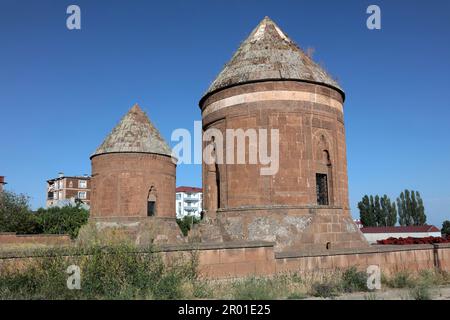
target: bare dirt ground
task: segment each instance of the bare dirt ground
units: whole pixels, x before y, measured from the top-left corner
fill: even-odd
[[[366,292],[360,292],[344,294],[337,296],[331,299],[340,300],[414,300],[411,294],[411,289],[392,289],[383,289],[375,291],[370,293]],[[439,287],[432,287],[428,289],[430,296],[432,300],[450,300],[450,286],[441,286]],[[326,298],[309,297],[304,300],[323,300]]]

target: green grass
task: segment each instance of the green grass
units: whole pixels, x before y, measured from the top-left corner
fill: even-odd
[[[247,279],[241,280],[235,282],[232,287],[233,291],[233,298],[240,300],[266,300],[275,299],[277,295],[277,289],[276,282],[270,279],[258,278],[252,277]]]
[[[35,258],[20,270],[4,267],[0,271],[0,299],[179,299],[184,297],[183,284],[187,281],[194,281],[195,273],[190,269],[196,264],[190,263],[175,264],[169,267],[164,264],[160,256],[149,248],[143,252],[136,253],[134,249],[126,245],[105,248],[97,246],[89,248],[85,255],[77,255],[66,257],[46,251],[46,258]],[[69,290],[66,283],[69,276],[66,272],[68,266],[73,264],[79,266],[81,270],[81,290]]]
[[[431,300],[431,294],[429,285],[424,283],[419,283],[419,284],[409,290],[409,294],[413,300]]]
[[[205,280],[198,277],[197,270],[197,258],[196,254],[178,259],[172,259],[170,264],[165,263],[160,255],[151,248],[137,250],[131,245],[120,245],[98,246],[64,249],[51,249],[35,252],[34,257],[22,265],[4,263],[0,265],[0,299],[240,299],[251,300],[274,299],[303,299],[309,296],[328,298],[334,298],[342,294],[352,292],[367,292],[365,272],[352,268],[344,270],[334,270],[299,274],[295,273],[282,274],[270,277],[248,277],[243,279],[225,280]],[[448,273],[430,270],[414,274],[403,271],[384,279],[386,285],[396,288],[408,288],[408,298],[422,300],[431,299],[431,289],[435,286],[450,283]],[[74,264],[81,268],[81,290],[68,290],[66,283],[69,276],[66,272],[68,266]],[[368,293],[363,297],[368,300],[376,299],[375,293]]]
[[[316,297],[328,298],[332,298],[339,295],[340,291],[340,288],[338,284],[330,282],[315,282],[314,284],[313,282],[311,289],[309,293],[313,296]]]
[[[341,287],[342,291],[348,293],[360,291],[368,291],[367,284],[367,276],[366,272],[356,270],[356,267],[351,267],[343,272],[341,279]]]
[[[394,288],[410,288],[414,286],[415,284],[415,279],[413,279],[411,272],[407,271],[401,271],[396,273],[391,277],[386,279],[386,283],[389,287]]]

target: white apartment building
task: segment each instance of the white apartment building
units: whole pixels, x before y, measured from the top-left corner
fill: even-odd
[[[202,188],[181,186],[176,188],[176,212],[177,218],[182,218],[187,215],[194,215],[200,217],[202,209],[202,203],[203,199],[202,194]]]

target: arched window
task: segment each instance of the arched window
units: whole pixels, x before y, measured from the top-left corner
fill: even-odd
[[[155,216],[156,214],[156,202],[157,198],[156,195],[156,189],[152,186],[149,191],[147,199],[147,216]]]
[[[333,180],[332,163],[329,150],[330,146],[325,136],[321,135],[316,142],[316,157],[315,161],[316,173],[316,187],[317,205],[329,205],[333,204]]]

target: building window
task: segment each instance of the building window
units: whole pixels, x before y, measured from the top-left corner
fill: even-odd
[[[328,197],[328,192],[327,175],[325,174],[316,173],[316,183],[317,203],[319,205],[327,205],[329,204]]]
[[[59,189],[63,189],[63,180],[60,180],[59,183]]]
[[[147,199],[147,215],[148,217],[155,216],[156,214],[156,200],[157,198],[156,193],[157,195],[156,190],[154,186],[152,186],[149,191]]]
[[[86,191],[79,191],[78,194],[78,199],[86,199]]]
[[[216,170],[216,186],[217,202],[216,206],[218,210],[221,206],[221,201],[220,197],[221,193],[220,186],[220,175],[219,168],[217,164],[216,162],[215,166]]]
[[[78,182],[79,188],[83,189],[87,188],[87,181],[85,180],[79,180]]]
[[[69,188],[72,188],[73,187],[73,183],[71,180],[69,183]]]
[[[182,194],[178,193],[176,195],[176,200],[181,200],[181,195]]]
[[[147,214],[147,216],[154,216],[155,214],[155,206],[156,202],[154,201],[148,201]]]

